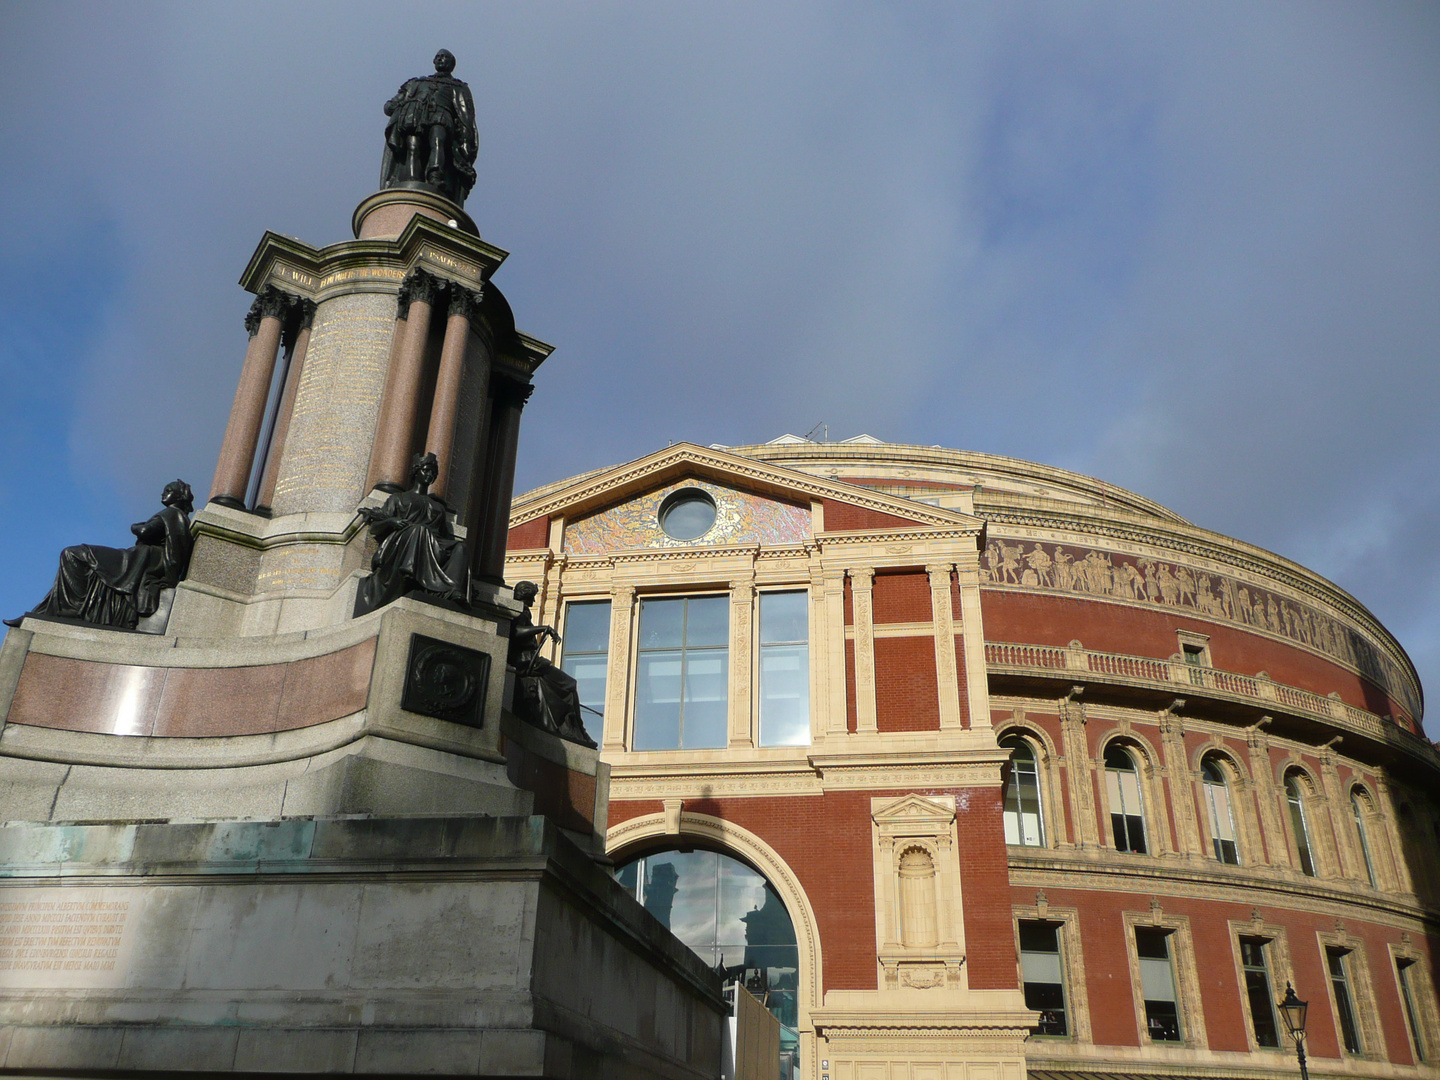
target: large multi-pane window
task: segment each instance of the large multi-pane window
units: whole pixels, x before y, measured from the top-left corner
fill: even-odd
[[[779,895],[762,875],[738,860],[711,850],[657,852],[620,866],[615,877],[650,912],[726,981],[738,981],[758,997],[781,1022],[781,1054],[793,1058],[798,1044],[797,1024],[798,948],[793,923]]]
[[[1369,884],[1373,887],[1377,885],[1377,881],[1372,858],[1365,820],[1364,809],[1359,791],[1352,789],[1351,800],[1352,812],[1365,870]]]
[[[581,718],[587,733],[599,745],[603,735],[603,714],[605,701],[611,604],[607,601],[569,603],[566,608],[562,649],[561,668],[576,680],[581,707]]]
[[[1275,1002],[1267,961],[1267,939],[1243,936],[1240,940],[1241,961],[1254,1036],[1258,1046],[1278,1049],[1280,1045],[1278,1025],[1276,1021]]]
[[[1171,931],[1164,928],[1139,926],[1134,929],[1147,1033],[1150,1039],[1157,1042],[1179,1042],[1183,1038],[1176,981],[1170,942]]]
[[[1037,1034],[1064,1037],[1070,1034],[1064,987],[1060,939],[1060,922],[1022,919],[1018,924],[1022,980],[1026,1008],[1038,1011],[1040,1016]]]
[[[1417,1062],[1426,1061],[1426,1047],[1419,1019],[1419,1013],[1416,1007],[1416,989],[1413,985],[1415,961],[1409,958],[1396,958],[1397,978],[1408,1028],[1410,1032]]]
[[[1349,969],[1350,951],[1335,947],[1326,947],[1327,965],[1344,1049],[1349,1053],[1358,1055],[1364,1052],[1357,1023]]]
[[[785,746],[808,745],[810,741],[808,629],[808,593],[804,591],[763,592],[759,598],[760,649],[759,654],[759,737],[761,746]]]
[[[723,748],[727,743],[729,596],[711,596],[644,599],[640,605],[633,750]]]
[[[1235,865],[1239,862],[1230,792],[1223,772],[1214,757],[1207,757],[1202,764],[1202,783],[1210,827],[1214,855],[1219,862]]]
[[[1024,738],[1018,735],[1010,735],[1000,741],[1000,746],[1011,751],[1011,757],[1007,767],[1004,792],[1004,827],[1007,845],[1043,846],[1044,842],[1038,770],[1034,750]]]
[[[1115,851],[1147,853],[1144,816],[1137,770],[1131,752],[1113,743],[1106,751],[1104,758],[1107,790]]]

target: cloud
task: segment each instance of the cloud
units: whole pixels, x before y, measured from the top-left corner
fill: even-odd
[[[362,4],[47,6],[8,10],[0,47],[0,134],[23,154],[2,180],[0,280],[46,283],[0,304],[8,325],[0,371],[45,373],[9,402],[11,461],[56,457],[43,489],[46,535],[0,540],[29,573],[106,516],[147,513],[160,484],[178,473],[206,488],[244,349],[245,295],[234,282],[266,227],[319,245],[347,238],[350,210],[376,183],[383,101],[445,44],[475,89],[482,127],[481,179],[469,206],[488,240],[514,251],[497,278],[524,329],[558,345],[527,411],[519,480],[522,487],[645,453],[671,439],[740,443],[813,427],[1012,454],[1089,471],[1157,498],[1200,523],[1303,560],[1356,594],[1411,647],[1427,679],[1440,674],[1440,575],[1424,550],[1437,507],[1437,287],[1440,283],[1440,13],[1431,5],[905,5],[427,5]],[[13,516],[36,499],[18,468],[0,481],[0,505]],[[0,602],[25,603],[43,582],[0,583]]]

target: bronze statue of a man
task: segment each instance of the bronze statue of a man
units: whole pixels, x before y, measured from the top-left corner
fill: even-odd
[[[417,186],[436,191],[462,206],[476,180],[474,165],[478,152],[478,136],[473,99],[468,84],[452,76],[456,61],[450,51],[442,49],[434,56],[435,75],[409,79],[383,108],[390,120],[385,131],[386,145],[382,160],[380,187]]]

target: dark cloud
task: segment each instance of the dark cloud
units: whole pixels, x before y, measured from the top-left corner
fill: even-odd
[[[9,466],[0,479],[7,522],[40,504],[39,525],[6,533],[6,610],[33,600],[63,542],[117,540],[177,472],[206,488],[244,347],[239,271],[266,227],[320,244],[347,238],[350,209],[376,182],[383,100],[445,44],[476,91],[482,126],[482,178],[470,205],[487,239],[515,252],[498,278],[525,329],[558,345],[527,414],[520,484],[538,483],[647,452],[673,438],[738,443],[811,428],[989,450],[1078,468],[1143,491],[1197,521],[1304,561],[1351,591],[1393,628],[1427,677],[1440,671],[1440,571],[1428,553],[1440,505],[1436,344],[1440,337],[1440,11],[1430,5],[845,5],[11,5],[0,18],[0,133],[7,148],[0,261],[0,443]]]

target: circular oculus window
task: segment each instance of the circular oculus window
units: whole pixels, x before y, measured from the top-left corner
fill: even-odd
[[[685,488],[673,492],[663,500],[658,513],[658,521],[663,531],[672,539],[686,541],[698,539],[710,531],[716,522],[717,512],[713,499],[705,492],[697,488]]]

